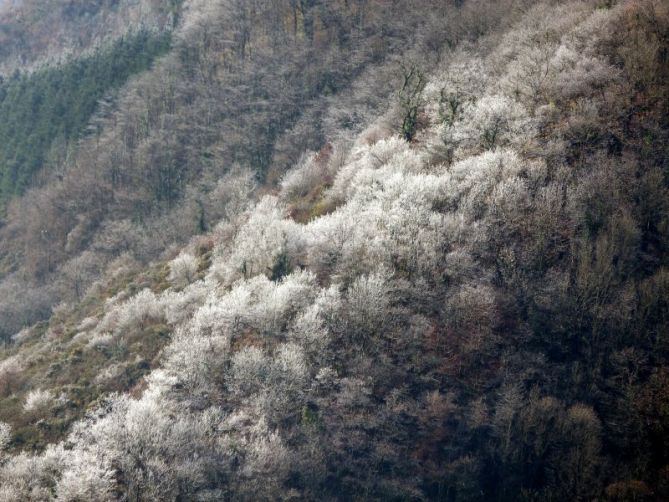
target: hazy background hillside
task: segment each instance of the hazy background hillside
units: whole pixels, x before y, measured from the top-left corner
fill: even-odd
[[[83,52],[141,26],[154,29],[164,29],[172,27],[177,19],[181,0],[159,1],[147,0],[4,0],[0,4],[0,74],[9,75],[16,70],[31,70],[44,64],[57,62],[76,57]]]
[[[657,501],[669,498],[669,304],[669,9],[663,1],[232,0],[23,2],[0,15],[0,284],[0,500],[630,500]]]

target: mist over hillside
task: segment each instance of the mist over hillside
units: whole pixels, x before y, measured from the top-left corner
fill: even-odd
[[[0,10],[2,10],[6,9],[20,5],[20,1],[18,0],[0,0]]]
[[[9,77],[16,71],[24,72],[76,58],[132,30],[142,29],[164,30],[173,28],[178,19],[182,0],[1,0],[0,5],[0,76]]]
[[[664,1],[394,0],[255,0],[25,1],[0,19],[0,68],[9,70],[0,84],[0,340],[0,501],[216,500],[657,501],[669,499],[669,6]]]

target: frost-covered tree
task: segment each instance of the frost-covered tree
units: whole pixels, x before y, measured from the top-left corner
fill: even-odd
[[[232,390],[243,395],[249,395],[261,389],[269,372],[269,364],[265,355],[262,350],[257,347],[252,346],[246,347],[235,353],[231,360],[230,377],[229,385]]]
[[[220,421],[220,414],[214,409],[208,409],[195,416],[181,414],[177,415],[167,413],[168,400],[161,395],[163,389],[157,374],[150,384],[151,388],[138,401],[122,397],[111,397],[87,419],[78,424],[74,429],[70,439],[74,444],[73,454],[77,454],[77,448],[84,448],[96,454],[92,461],[98,476],[90,479],[93,487],[97,483],[104,483],[107,478],[106,471],[109,461],[116,468],[114,490],[120,489],[129,496],[145,499],[160,497],[178,498],[191,496],[197,488],[207,488],[206,473],[210,471],[216,450],[209,441],[216,424]]]
[[[269,498],[282,491],[282,484],[287,478],[290,472],[289,467],[292,461],[290,451],[285,445],[279,433],[270,430],[265,420],[261,418],[249,431],[250,435],[248,442],[245,446],[244,466],[240,473],[246,481],[241,486],[241,492],[245,497],[256,498]],[[265,483],[247,483],[252,479],[263,479]]]
[[[411,141],[415,135],[418,122],[418,114],[422,104],[422,95],[426,82],[424,73],[415,65],[408,65],[402,67],[402,84],[398,95],[400,108],[402,119],[402,135],[406,141]]]
[[[56,486],[56,499],[71,502],[87,500],[94,502],[104,502],[113,500],[114,473],[110,466],[100,465],[99,456],[83,449],[77,449],[69,454],[62,454],[66,464],[62,466],[63,474]]]
[[[298,226],[291,220],[284,219],[285,209],[275,197],[267,196],[261,200],[253,210],[247,222],[239,230],[233,244],[231,254],[225,255],[225,260],[221,260],[214,264],[213,271],[229,284],[240,278],[249,278],[259,274],[271,276],[277,261],[285,255],[288,262],[288,269],[292,268],[292,261],[297,259],[300,247],[300,231]],[[219,251],[223,256],[224,250]]]
[[[386,322],[390,303],[390,291],[387,271],[382,271],[372,275],[362,276],[356,279],[348,289],[346,297],[346,312],[351,324],[348,328],[349,335],[354,343],[359,343],[364,346],[365,338],[375,333]]]
[[[51,490],[61,472],[63,458],[59,448],[50,447],[41,455],[31,455],[23,453],[10,457],[0,465],[0,500],[15,501],[24,501],[36,502],[52,498]]]
[[[201,397],[207,397],[215,391],[223,378],[223,370],[228,358],[230,339],[222,336],[209,336],[204,333],[193,333],[185,329],[177,330],[173,341],[166,350],[164,366],[171,376],[175,376],[177,384],[182,388],[194,399]]]
[[[500,181],[519,175],[525,167],[524,163],[518,155],[512,150],[505,149],[470,157],[453,165],[446,180],[446,185],[444,202],[451,207],[456,208],[468,219],[479,219],[485,215],[488,208],[490,195]]]
[[[177,325],[188,319],[194,314],[195,310],[204,304],[205,300],[210,292],[204,281],[199,281],[178,292],[169,292],[164,294],[165,311],[165,315],[167,322],[173,325]]]
[[[264,333],[276,333],[284,331],[288,322],[293,318],[295,314],[312,302],[317,291],[316,280],[315,276],[309,272],[304,271],[293,273],[285,277],[278,283],[269,281],[264,277],[255,282],[265,283],[262,286],[264,291],[258,291],[257,303],[254,309],[254,324]]]
[[[460,117],[465,106],[477,99],[484,91],[488,76],[488,71],[483,60],[475,55],[467,52],[452,54],[446,69],[435,74],[426,85],[424,93],[427,102],[426,111],[434,124],[444,123],[451,128]]]
[[[474,104],[464,109],[462,121],[454,127],[453,139],[464,152],[479,149],[490,150],[498,146],[515,145],[521,145],[531,137],[533,129],[533,122],[522,104],[503,95],[489,95],[481,98]]]
[[[281,195],[288,200],[308,195],[310,191],[322,184],[324,180],[330,175],[328,163],[318,155],[312,152],[309,152],[301,157],[297,165],[284,176],[281,182]]]
[[[272,363],[268,377],[267,388],[261,399],[261,404],[267,417],[277,422],[287,417],[299,415],[302,411],[309,380],[309,368],[305,359],[304,352],[300,346],[291,343],[287,343],[278,347],[273,356]]]
[[[327,289],[320,291],[313,304],[306,308],[295,320],[293,325],[288,334],[289,338],[299,345],[316,360],[321,362],[328,359],[328,346],[331,340],[331,334],[339,332],[342,327],[340,312],[343,304],[339,288],[334,285]]]
[[[96,389],[135,375],[132,360],[107,360],[105,347],[133,342],[156,324],[169,332],[147,375],[126,394],[100,396],[60,443],[33,454],[4,455],[0,462],[0,499],[22,500],[126,498],[130,500],[308,499],[475,500],[483,499],[588,500],[635,492],[664,498],[666,416],[666,304],[667,194],[660,153],[665,125],[654,105],[663,102],[661,52],[643,51],[626,74],[630,45],[642,40],[661,40],[660,2],[605,5],[595,2],[420,2],[330,2],[195,2],[176,43],[182,62],[169,60],[161,83],[133,91],[132,120],[125,122],[117,174],[141,180],[148,160],[159,158],[155,142],[133,126],[170,129],[174,119],[157,110],[176,106],[168,91],[181,71],[193,76],[191,124],[213,141],[185,147],[166,139],[189,163],[215,166],[185,190],[182,223],[174,215],[148,223],[147,208],[131,203],[148,235],[138,235],[139,219],[122,215],[136,234],[125,243],[122,226],[99,222],[103,233],[91,239],[100,257],[152,245],[157,249],[177,237],[151,243],[163,231],[187,236],[186,224],[211,231],[185,248],[172,265],[171,289],[130,261],[119,260],[93,291],[100,299],[133,276],[132,285],[104,302],[82,305],[86,321],[74,319],[80,310],[59,309],[49,330],[61,336],[40,340],[42,325],[29,328],[0,364],[0,400],[23,398],[35,368],[59,349],[91,351],[85,363],[103,359],[104,368],[93,380]],[[409,139],[397,136],[397,109],[375,120],[363,117],[384,89],[396,88],[391,65],[381,57],[386,33],[415,32],[412,15],[419,17],[423,49],[440,35],[425,10],[442,16],[463,13],[438,54],[424,54],[425,88],[414,86],[407,118],[422,120]],[[350,98],[335,83],[352,11],[360,57],[370,49],[384,84],[363,83]],[[304,96],[289,90],[294,73],[329,89],[327,103],[278,120],[270,108]],[[261,175],[264,196],[255,199],[251,171],[228,169],[223,152],[229,149],[244,166],[252,160],[270,168]],[[334,47],[326,75],[307,71],[320,46]],[[279,122],[296,120],[273,154],[265,141]],[[31,413],[6,418],[16,432],[12,447],[20,448]],[[211,90],[237,70],[245,88],[228,94]],[[264,124],[245,136],[225,122],[231,109],[235,120]],[[642,37],[623,42],[611,27],[624,32],[650,18]],[[659,76],[626,83],[621,75],[641,73],[648,64]],[[384,24],[385,10],[407,6],[401,21]],[[64,233],[76,248],[83,226]],[[289,41],[290,59],[279,44],[267,49],[267,40]],[[266,73],[275,73],[282,85],[265,88]],[[291,60],[272,68],[272,50]],[[131,142],[142,144],[143,159],[133,159]],[[625,138],[618,146],[603,141],[607,133]],[[55,419],[74,417],[64,405]],[[361,43],[376,32],[376,44]],[[299,138],[316,129],[317,139]],[[178,256],[174,245],[163,256]],[[186,273],[176,270],[186,257]],[[655,95],[644,94],[653,81]],[[228,31],[231,18],[241,24]]]

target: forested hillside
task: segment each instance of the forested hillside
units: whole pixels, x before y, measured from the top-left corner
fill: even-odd
[[[30,172],[13,163],[26,191],[9,201],[0,236],[0,455],[0,500],[219,500],[660,501],[669,499],[669,7],[661,0],[611,1],[185,0],[163,41],[137,47],[138,63],[57,88],[57,102],[90,104],[86,112],[37,108],[1,129],[19,141],[60,135],[37,132],[36,126],[53,127],[62,112],[68,155],[39,157]],[[91,65],[134,40],[133,30],[115,43],[3,84],[18,89]],[[115,88],[115,98],[95,105],[83,98],[89,85],[101,96]],[[151,8],[161,13],[177,4],[155,1]],[[14,111],[30,103],[14,90]]]
[[[143,30],[136,33],[131,33],[115,41],[108,47],[98,49],[86,57],[24,75],[17,73],[0,84],[0,115],[3,119],[0,129],[0,208],[14,195],[22,192],[31,185],[35,185],[34,178],[47,163],[56,170],[64,161],[73,147],[72,143],[80,139],[88,126],[95,111],[103,112],[101,100],[113,98],[113,92],[127,81],[129,77],[149,68],[154,59],[169,50],[170,32],[151,32]]]
[[[1,336],[10,336],[24,325],[43,319],[55,303],[80,299],[73,292],[91,284],[103,267],[125,253],[141,261],[149,261],[215,225],[221,217],[220,178],[235,170],[252,170],[259,181],[273,183],[308,149],[320,149],[326,142],[351,137],[384,108],[401,80],[401,55],[426,45],[441,46],[444,39],[456,40],[470,29],[466,23],[447,31],[441,29],[453,7],[445,6],[443,16],[425,20],[421,8],[397,4],[381,10],[368,3],[227,2],[186,4],[183,24],[173,36],[173,50],[143,75],[129,83],[113,108],[94,117],[95,133],[83,141],[51,178],[8,206],[5,225],[0,230],[0,270],[6,270],[6,281],[0,288]],[[425,34],[414,41],[417,31]]]

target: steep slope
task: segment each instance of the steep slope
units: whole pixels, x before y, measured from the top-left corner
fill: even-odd
[[[322,133],[332,142],[300,157],[275,189],[254,190],[252,170],[234,170],[217,186],[226,193],[211,230],[147,272],[125,258],[76,305],[63,307],[48,323],[24,331],[8,349],[0,370],[15,416],[0,416],[0,444],[10,448],[0,467],[0,499],[13,500],[278,500],[662,500],[668,497],[667,433],[669,192],[667,142],[669,131],[669,10],[664,2],[638,2],[531,2],[516,11],[507,3],[492,18],[486,2],[473,2],[452,19],[473,29],[463,41],[443,40],[430,60],[408,52],[402,62],[373,65],[377,83],[393,69],[397,93],[385,96],[388,112],[351,131],[335,125]],[[37,453],[19,452],[29,430],[49,430],[52,415],[74,419],[68,408],[81,389],[99,400],[62,440]],[[53,380],[60,371],[85,361],[104,370],[76,390]],[[148,376],[130,392],[108,394],[114,381],[136,370]],[[67,353],[49,375],[34,370]],[[365,92],[353,84],[349,100],[360,103]],[[333,100],[323,116],[335,115],[340,101]]]
[[[5,219],[5,205],[11,198],[44,181],[45,172],[62,169],[74,152],[94,113],[102,114],[112,106],[118,90],[132,76],[148,69],[155,59],[169,50],[171,30],[176,25],[181,9],[182,0],[148,1],[102,1],[27,0],[0,3],[0,115],[3,119],[0,125],[0,218]]]
[[[220,217],[217,190],[219,178],[237,168],[253,170],[260,181],[272,184],[307,149],[320,149],[329,138],[354,136],[381,107],[401,76],[392,60],[411,52],[433,54],[420,48],[473,36],[488,17],[443,28],[460,9],[440,2],[417,5],[404,0],[382,8],[383,2],[247,2],[222,0],[215,2],[186,2],[181,23],[173,35],[172,50],[147,72],[127,83],[112,106],[102,107],[92,121],[91,134],[55,162],[56,169],[42,169],[39,186],[9,204],[0,234],[0,336],[8,338],[25,326],[47,317],[54,304],[79,300],[76,283],[91,284],[106,265],[125,252],[146,263],[174,245],[183,245],[191,236],[212,227]],[[500,19],[500,11],[491,10],[490,19]],[[426,7],[440,15],[424,17]]]

